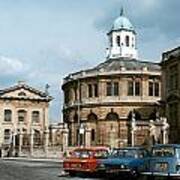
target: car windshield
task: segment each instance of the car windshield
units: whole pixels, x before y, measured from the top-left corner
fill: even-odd
[[[145,156],[145,152],[141,150],[140,151],[135,149],[117,149],[119,150],[115,150],[113,151],[111,156],[114,157],[125,157],[136,158],[140,158]]]
[[[108,151],[106,150],[94,150],[96,151],[92,150],[75,150],[72,154],[73,157],[78,158],[89,158],[93,157],[98,158],[106,158],[108,155]]]
[[[93,152],[94,151],[86,150],[75,150],[72,154],[73,157],[78,158],[90,158],[92,156]]]
[[[167,157],[174,156],[175,155],[175,151],[174,147],[154,147],[152,150],[152,156],[155,157]]]

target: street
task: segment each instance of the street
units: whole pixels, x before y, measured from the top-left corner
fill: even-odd
[[[83,179],[85,178],[80,178],[64,177],[60,177],[60,171],[61,173],[62,169],[59,164],[43,162],[22,162],[16,161],[0,160],[0,180],[66,180],[70,179],[77,180]]]

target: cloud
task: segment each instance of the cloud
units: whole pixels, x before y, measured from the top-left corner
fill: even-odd
[[[7,76],[10,75],[15,75],[20,74],[27,70],[27,66],[24,64],[23,63],[21,60],[14,58],[12,58],[4,56],[1,55],[0,58],[0,69],[1,75]]]
[[[180,1],[178,0],[169,1],[159,0],[158,1],[152,0],[138,0],[134,1],[131,1],[131,3],[126,2],[126,4],[121,1],[109,7],[108,11],[104,10],[108,13],[105,13],[94,21],[94,26],[99,30],[109,30],[109,29],[112,25],[113,20],[118,16],[118,14],[120,7],[124,4],[124,6],[125,12],[130,19],[137,28],[137,29],[154,28],[159,29],[159,33],[160,32],[171,38],[176,38],[180,36],[179,34],[180,30],[179,21],[180,13],[179,9],[180,5]]]

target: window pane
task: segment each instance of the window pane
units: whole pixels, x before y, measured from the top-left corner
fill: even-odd
[[[107,96],[111,96],[112,94],[112,85],[109,81],[106,85],[107,85],[106,90],[106,92]]]
[[[32,114],[32,122],[39,122],[40,120],[39,111],[33,111]]]
[[[157,81],[155,84],[155,96],[159,96],[159,83]]]
[[[12,115],[12,111],[10,110],[5,110],[4,113],[4,121],[11,121]]]
[[[90,83],[88,86],[88,97],[92,97],[92,85]]]
[[[94,96],[97,97],[98,97],[98,84],[94,84]]]
[[[149,96],[153,96],[153,82],[149,82]]]
[[[135,96],[139,96],[140,94],[140,82],[135,82]]]
[[[129,96],[133,96],[133,81],[129,81],[128,84],[128,94]]]
[[[116,38],[117,42],[117,46],[120,46],[120,36],[117,36],[117,40]]]
[[[128,46],[129,48],[129,36],[126,36],[125,40],[127,48]]]
[[[118,96],[119,94],[119,86],[118,82],[115,82],[114,85],[114,96]]]
[[[23,110],[19,110],[18,113],[18,121],[20,122],[24,122],[26,117],[26,111]]]

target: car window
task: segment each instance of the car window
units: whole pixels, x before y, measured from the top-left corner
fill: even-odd
[[[152,150],[152,156],[157,157],[170,157],[175,155],[175,148],[173,147],[154,147]]]
[[[106,150],[96,150],[94,154],[94,157],[97,158],[107,158],[108,156],[108,151]]]
[[[111,156],[116,157],[123,157],[132,158],[136,158],[140,157],[140,152],[139,154],[138,150],[134,149],[116,149],[118,150],[114,150],[111,155]],[[142,151],[141,156],[142,157],[144,157],[144,153]]]

